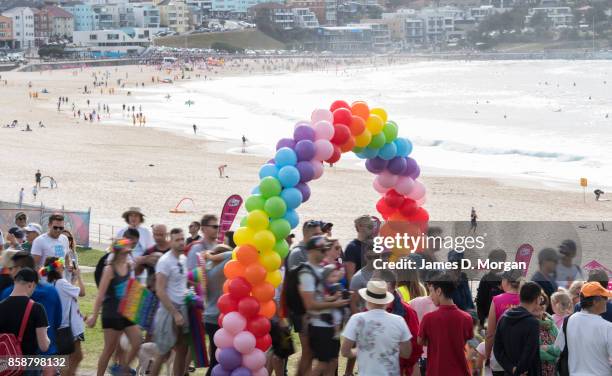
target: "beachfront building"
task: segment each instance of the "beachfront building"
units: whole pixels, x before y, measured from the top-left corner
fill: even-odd
[[[379,52],[386,51],[391,47],[391,38],[388,24],[382,20],[365,19],[359,24],[354,25],[349,23],[347,26],[356,26],[358,25],[369,26],[372,31],[372,47],[374,50]]]
[[[93,9],[91,5],[85,4],[81,2],[70,2],[62,4],[62,8],[68,12],[73,15],[73,31],[91,31],[97,29],[96,14]]]
[[[49,36],[51,40],[62,39],[66,39],[71,38],[74,31],[74,18],[71,13],[61,8],[54,6],[45,6],[39,11],[47,13],[47,19],[48,23],[47,28],[49,31]]]
[[[476,23],[480,23],[481,22],[486,18],[496,13],[496,9],[500,9],[498,8],[494,8],[493,6],[489,5],[483,5],[478,7],[470,8],[470,16]]]
[[[13,40],[12,19],[6,16],[0,15],[0,48],[8,47],[13,49]]]
[[[294,23],[295,27],[300,28],[314,29],[319,27],[319,23],[317,18],[314,12],[307,8],[294,8],[290,10],[292,10],[294,18]]]
[[[393,13],[382,13],[382,21],[387,24],[392,42],[400,46],[403,46],[406,36],[406,29],[407,23],[405,22],[409,19],[413,19],[416,15],[416,11],[413,9],[400,9]]]
[[[325,0],[287,0],[286,4],[292,8],[297,9],[308,9],[316,15],[317,21],[320,25],[327,25],[326,12],[326,5]]]
[[[324,51],[344,52],[349,53],[360,53],[372,50],[373,46],[372,29],[369,25],[360,25],[333,27],[320,27],[318,30],[318,39],[315,47],[319,50]]]
[[[276,28],[284,30],[292,29],[294,25],[294,13],[288,6],[281,4],[271,2],[273,3],[264,3],[253,6],[248,9],[248,17],[258,22],[266,22],[276,26]]]
[[[143,3],[133,3],[134,26],[142,28],[160,28],[160,13],[159,9],[151,4]]]
[[[128,55],[137,55],[141,53],[150,45],[153,34],[157,31],[156,29],[134,28],[123,28],[125,29],[109,30],[79,31],[74,31],[73,44],[66,52],[75,53],[81,52],[81,56],[85,53],[91,57],[97,58],[104,57],[122,57]]]
[[[160,14],[160,26],[166,27],[175,32],[182,33],[188,30],[189,26],[189,11],[187,6],[183,1],[175,0],[164,0],[157,4]]]
[[[51,32],[50,30],[49,13],[43,9],[30,8],[34,15],[34,24],[35,42],[35,46],[38,47],[48,43]]]
[[[565,27],[572,26],[574,18],[572,11],[570,7],[541,7],[537,8],[533,8],[529,9],[528,13],[525,19],[525,22],[527,25],[536,14],[544,14],[547,18],[553,27]]]
[[[418,17],[422,19],[424,23],[424,30],[425,42],[431,46],[435,46],[447,42],[449,33],[450,35],[454,30],[454,18],[444,13],[438,11],[438,9],[432,8],[426,8],[419,12]]]
[[[205,14],[209,14],[212,10],[212,0],[186,0],[185,2],[188,6],[197,8],[198,9],[202,10]]]
[[[114,10],[112,6],[106,5],[93,5],[92,8],[95,15],[95,26],[93,30],[98,30],[96,29],[104,30],[108,30],[117,28],[118,24],[114,15]]]
[[[425,44],[425,21],[420,18],[413,17],[405,19],[405,47],[409,49],[419,48]]]
[[[26,7],[15,7],[3,12],[2,15],[11,18],[14,44],[14,48],[19,49],[27,49],[35,47],[35,37],[34,14],[32,8]]]

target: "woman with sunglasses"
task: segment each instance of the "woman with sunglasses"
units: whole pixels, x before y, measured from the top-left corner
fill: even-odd
[[[92,315],[85,321],[88,327],[93,328],[96,324],[98,315],[102,308],[102,326],[104,334],[104,347],[98,361],[97,376],[104,376],[110,359],[119,345],[121,334],[125,333],[129,340],[131,347],[129,352],[119,359],[119,366],[111,373],[122,375],[129,375],[131,371],[129,365],[138,352],[141,344],[141,333],[138,326],[118,313],[120,297],[130,278],[133,278],[133,271],[129,258],[133,245],[131,241],[122,238],[112,243],[111,250],[113,256],[111,261],[104,269]]]
[[[540,345],[541,376],[556,376],[556,365],[560,355],[561,350],[554,345],[556,338],[558,334],[558,330],[551,316],[547,312],[547,308],[549,304],[548,296],[544,293],[541,294],[538,314],[535,316],[539,319],[540,336],[539,334]]]
[[[65,262],[67,266],[65,273],[66,280],[72,282],[70,283],[75,283],[76,279],[76,275],[75,271],[78,267],[78,257],[75,239],[71,232],[67,229],[63,229],[62,234],[68,238],[69,248],[65,255]]]

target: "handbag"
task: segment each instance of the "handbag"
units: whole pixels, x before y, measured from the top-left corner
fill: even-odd
[[[561,353],[557,365],[557,371],[560,376],[570,376],[569,367],[569,356],[568,347],[567,330],[567,326],[569,319],[572,315],[566,317],[563,322],[562,329],[564,336],[565,340],[565,344],[564,348]]]
[[[72,332],[71,321],[72,297],[69,304],[69,318],[67,327],[59,328],[56,331],[56,341],[57,355],[69,355],[75,352],[75,343],[74,336]]]

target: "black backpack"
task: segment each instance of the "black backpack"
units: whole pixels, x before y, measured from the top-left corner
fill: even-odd
[[[108,258],[111,253],[109,253],[111,252],[107,253],[101,257],[96,265],[94,273],[94,278],[96,285],[96,287],[100,287],[99,286],[106,263]]]
[[[284,279],[281,295],[281,308],[285,317],[292,315],[300,316],[305,314],[306,310],[299,290],[299,275],[305,268],[315,279],[315,286],[318,286],[320,282],[319,278],[311,265],[306,262],[303,262],[287,272]]]
[[[567,327],[569,319],[571,315],[567,317],[563,320],[562,330],[564,335],[565,341],[565,345],[560,355],[557,365],[557,370],[560,376],[570,376],[568,359],[569,359],[568,347],[567,334]]]

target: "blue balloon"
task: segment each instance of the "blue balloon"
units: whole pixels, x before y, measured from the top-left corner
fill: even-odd
[[[355,153],[356,156],[361,159],[367,159],[367,157],[362,153],[364,152],[358,152],[360,153]]]
[[[375,149],[367,147],[363,150],[362,154],[368,159],[371,159],[377,157],[379,152],[379,149]]]
[[[278,177],[278,168],[273,164],[265,164],[260,168],[259,172],[259,176],[261,180],[262,179],[269,176],[274,177]]]
[[[255,186],[251,191],[251,194],[260,194],[259,186]]]
[[[277,167],[281,168],[285,166],[295,166],[297,163],[297,157],[296,153],[291,148],[283,147],[277,151],[274,159]]]
[[[299,222],[299,216],[295,210],[287,210],[285,215],[284,218],[285,219],[289,222],[292,229],[294,229],[298,226]]]
[[[407,157],[412,151],[412,144],[408,139],[402,138],[397,138],[397,139],[393,141],[397,149],[396,156]]]
[[[395,157],[397,153],[397,149],[396,145],[392,142],[384,145],[379,151],[378,156],[382,159],[386,160],[390,160],[394,158]]]
[[[300,174],[297,168],[293,166],[288,165],[281,168],[278,173],[278,179],[283,187],[287,188],[294,187],[300,182]]]
[[[292,210],[297,208],[302,202],[303,198],[302,194],[300,190],[296,188],[286,188],[281,192],[280,196],[286,203],[288,209]]]

